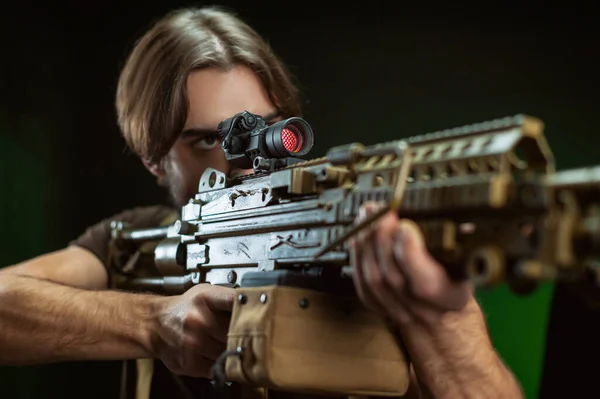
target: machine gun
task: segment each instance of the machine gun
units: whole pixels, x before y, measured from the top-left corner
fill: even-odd
[[[201,282],[236,287],[241,291],[233,312],[228,349],[224,379],[253,385],[297,391],[340,394],[403,395],[407,384],[387,381],[390,375],[408,374],[406,355],[383,320],[376,318],[354,301],[347,239],[389,210],[416,222],[422,230],[428,250],[446,269],[451,277],[458,280],[470,279],[478,288],[506,282],[517,294],[528,294],[543,280],[595,281],[600,240],[600,167],[555,172],[554,157],[544,136],[542,121],[529,116],[519,115],[373,145],[354,143],[332,148],[320,159],[302,160],[314,144],[311,126],[301,118],[291,118],[269,126],[258,116],[245,111],[221,123],[222,145],[231,163],[253,171],[243,176],[230,176],[209,167],[201,177],[197,193],[182,209],[180,219],[170,225],[148,229],[132,229],[117,220],[113,225],[110,262],[116,288],[151,291],[169,295],[182,293]],[[361,225],[354,224],[360,206],[368,201],[383,203],[387,206]],[[331,339],[311,339],[315,319]],[[315,371],[299,373],[290,360],[296,354],[303,360],[302,368]],[[371,346],[353,358],[341,356],[364,346],[367,335]],[[315,304],[313,314],[297,310],[311,308]],[[342,375],[328,370],[343,367]]]

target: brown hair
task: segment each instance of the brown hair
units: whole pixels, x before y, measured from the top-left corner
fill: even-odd
[[[116,97],[116,106],[119,126],[129,148],[139,156],[151,162],[158,162],[166,155],[183,129],[187,117],[188,105],[186,90],[187,77],[192,70],[207,67],[214,67],[227,70],[238,64],[246,65],[255,72],[264,84],[271,101],[277,106],[283,117],[300,116],[301,112],[299,92],[286,68],[258,33],[232,13],[222,8],[213,6],[200,8],[189,8],[173,11],[158,21],[135,45],[125,64],[118,81]]]

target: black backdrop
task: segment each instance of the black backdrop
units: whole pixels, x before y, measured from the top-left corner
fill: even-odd
[[[598,38],[591,10],[564,6],[558,9],[536,4],[511,6],[504,3],[478,10],[452,3],[448,8],[434,4],[385,6],[376,2],[326,4],[224,1],[267,38],[301,83],[306,100],[305,115],[318,134],[313,156],[320,156],[329,146],[351,141],[371,143],[523,112],[543,119],[560,169],[598,162],[597,148]],[[64,246],[87,226],[124,208],[163,201],[164,195],[138,161],[127,152],[116,128],[113,100],[118,70],[135,39],[158,17],[176,7],[203,3],[175,1],[146,3],[130,1],[65,2],[58,4],[39,4],[11,1],[0,6],[0,151],[2,249],[0,267]],[[544,358],[548,358],[545,382],[566,386],[594,381],[593,367],[574,367],[584,359],[596,359],[599,352],[594,340],[596,324],[583,326],[573,320],[578,313],[559,288],[554,295],[558,303],[551,304],[552,286],[545,297],[525,309],[542,315],[538,326],[495,323],[490,332],[502,344],[501,353],[518,374],[529,397],[536,397]],[[76,397],[85,389],[87,397],[115,397],[119,365],[109,362],[0,369],[0,398]],[[489,311],[503,307],[506,296],[492,296],[485,301]],[[545,333],[527,335],[527,330],[546,331],[548,319],[548,349],[537,354],[528,347],[544,347]],[[524,320],[530,315],[518,310],[506,320]],[[513,346],[509,340],[513,337],[525,337]],[[547,397],[560,397],[555,387]]]

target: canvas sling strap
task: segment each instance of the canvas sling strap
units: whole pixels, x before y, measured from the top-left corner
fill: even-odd
[[[154,371],[154,359],[136,359],[137,372],[136,395],[136,399],[149,399],[151,391],[152,379]],[[175,222],[179,217],[178,213],[174,212],[161,221],[160,226],[165,226]]]
[[[136,369],[135,399],[150,399],[151,388],[154,371],[154,359],[136,359],[135,365]],[[124,360],[122,367],[120,398],[123,399],[128,399],[128,391],[127,387],[128,383],[128,361]],[[161,221],[160,226],[165,226],[176,221],[179,215],[174,211]]]

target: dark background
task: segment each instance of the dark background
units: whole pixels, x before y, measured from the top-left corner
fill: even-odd
[[[554,8],[541,3],[489,5],[484,9],[434,4],[385,6],[374,1],[354,5],[329,3],[225,2],[268,39],[299,80],[306,99],[304,114],[318,134],[313,156],[321,156],[329,146],[358,140],[367,144],[524,112],[542,119],[560,169],[598,163],[598,53],[600,49],[594,13],[572,3]],[[213,3],[170,1],[147,3],[128,1],[94,1],[53,4],[14,2],[3,3],[0,13],[0,210],[1,242],[0,267],[63,247],[89,225],[131,206],[159,203],[166,197],[138,160],[127,152],[116,127],[113,100],[119,69],[134,42],[154,20],[175,7]],[[594,362],[599,354],[597,315],[575,303],[561,288],[548,284],[527,298],[517,297],[503,287],[479,294],[497,348],[523,385],[528,398],[536,398],[542,385],[542,397],[591,397],[596,376]],[[0,398],[27,398],[66,397],[111,398],[117,396],[119,363],[93,362],[0,369]]]

